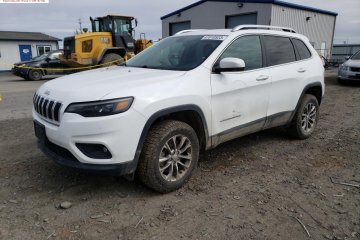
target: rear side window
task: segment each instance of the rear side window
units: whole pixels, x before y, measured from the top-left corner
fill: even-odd
[[[289,38],[285,37],[271,36],[264,36],[264,42],[266,50],[266,54],[267,64],[268,66],[272,66],[287,63],[296,61],[295,53],[294,48]]]
[[[311,53],[307,47],[301,40],[297,39],[292,39],[296,49],[297,49],[299,55],[301,60],[310,58],[311,57]]]
[[[245,36],[237,39],[227,48],[221,56],[219,60],[219,61],[224,58],[230,57],[243,59],[245,63],[245,70],[250,70],[257,69],[262,67],[262,52],[260,38],[259,36]]]

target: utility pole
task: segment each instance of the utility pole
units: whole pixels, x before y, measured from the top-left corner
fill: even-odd
[[[82,33],[82,21],[80,17],[78,20],[78,21],[80,29],[80,31],[78,32]]]

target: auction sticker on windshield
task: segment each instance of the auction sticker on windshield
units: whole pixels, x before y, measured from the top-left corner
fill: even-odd
[[[216,40],[221,41],[225,40],[227,36],[217,35],[208,35],[210,36],[205,36],[200,40]]]

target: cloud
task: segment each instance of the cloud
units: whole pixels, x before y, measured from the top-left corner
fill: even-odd
[[[160,17],[197,1],[195,0],[183,0],[179,1],[159,0],[146,1],[140,0],[125,1],[113,0],[49,0],[50,4],[1,4],[0,9],[0,30],[29,31],[40,31],[62,39],[66,36],[72,35],[79,27],[78,20],[81,17],[84,27],[90,28],[89,16],[102,16],[110,14],[114,14],[135,16],[139,20],[139,24],[136,30],[137,35],[140,33],[146,33],[146,36],[151,39],[158,39],[161,35],[161,22]],[[310,0],[286,0],[289,2],[300,4],[323,9],[338,12],[335,36],[335,40],[345,38],[359,42],[360,30],[358,26],[360,22],[360,15],[357,13],[360,8],[360,0],[320,0],[316,1]]]

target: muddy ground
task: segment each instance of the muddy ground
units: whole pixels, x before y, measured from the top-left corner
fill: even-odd
[[[0,239],[269,239],[360,239],[360,189],[355,185],[360,185],[360,85],[338,85],[334,73],[326,78],[327,87],[321,110],[320,122],[312,138],[302,141],[290,139],[279,129],[269,130],[229,142],[201,155],[199,166],[193,177],[187,185],[178,191],[163,195],[158,194],[142,186],[138,181],[130,182],[121,178],[83,173],[59,166],[43,155],[36,147],[32,121],[27,112],[14,119],[3,117],[0,121]],[[67,209],[59,209],[59,204],[66,201],[71,202],[71,207]],[[339,182],[349,183],[355,186],[339,185]],[[32,93],[27,92],[27,98],[32,97]],[[31,103],[31,99],[25,100]],[[8,109],[7,114],[12,112]]]

